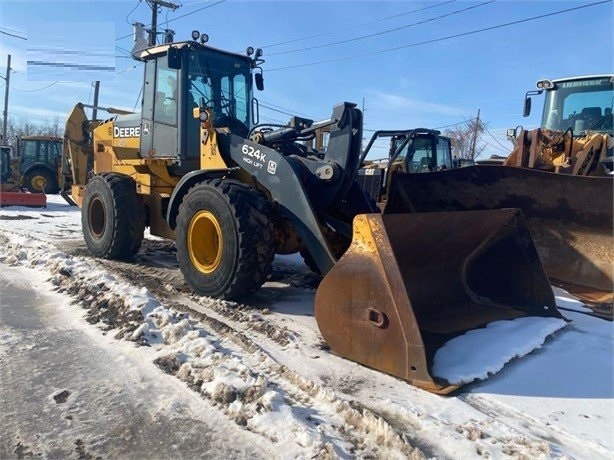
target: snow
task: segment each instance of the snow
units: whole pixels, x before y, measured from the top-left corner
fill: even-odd
[[[471,382],[476,379],[485,379],[501,370],[505,364],[514,358],[520,358],[541,346],[547,337],[566,325],[564,320],[557,318],[523,317],[512,320],[496,321],[489,324],[484,328],[472,330],[447,342],[436,352],[432,369],[433,375],[443,378],[452,384],[462,384]]]
[[[452,396],[440,397],[410,386],[405,382],[332,355],[323,345],[313,315],[313,290],[310,275],[297,255],[275,258],[274,280],[267,283],[249,306],[200,297],[176,288],[172,275],[152,284],[140,284],[145,266],[172,267],[172,258],[154,247],[134,264],[119,266],[123,271],[89,257],[81,237],[79,208],[66,206],[59,196],[49,196],[47,209],[0,208],[0,266],[4,275],[27,273],[33,287],[46,297],[52,288],[58,291],[46,305],[49,315],[63,315],[71,320],[56,321],[52,327],[74,327],[115,353],[113,366],[118,369],[129,363],[134,379],[141,375],[145,386],[160,397],[151,396],[151,404],[161,413],[178,417],[189,400],[191,416],[228,421],[217,431],[231,440],[247,432],[251,443],[279,458],[331,457],[428,458],[612,458],[614,421],[613,323],[583,314],[589,310],[563,290],[554,289],[557,304],[568,323],[556,318],[525,318],[497,322],[449,341],[436,355],[432,372],[453,382],[472,382]],[[11,359],[10,349],[17,343],[25,350],[33,345],[7,332],[0,315],[0,358]],[[87,447],[98,456],[113,456],[101,434]],[[124,378],[103,367],[101,378],[116,381]],[[52,399],[66,387],[58,385],[44,393]],[[10,424],[0,434],[13,435],[21,428]],[[83,398],[91,382],[86,382],[78,398]],[[146,243],[161,241],[146,234]],[[168,381],[175,381],[173,392],[169,392]],[[180,423],[174,428],[180,433],[185,429]]]

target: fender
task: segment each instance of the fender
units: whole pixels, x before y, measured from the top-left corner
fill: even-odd
[[[176,220],[179,208],[184,196],[188,191],[192,187],[198,183],[208,179],[222,177],[238,169],[239,168],[221,168],[223,169],[203,170],[199,170],[193,171],[183,176],[174,189],[169,202],[166,218],[168,224],[171,229],[174,230],[176,226]]]
[[[42,162],[37,162],[30,165],[19,173],[23,175],[24,176],[34,169],[44,169],[46,170],[53,175],[56,175],[57,173],[49,164]]]

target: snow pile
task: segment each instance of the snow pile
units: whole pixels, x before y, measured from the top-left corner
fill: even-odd
[[[447,342],[436,352],[432,368],[432,375],[445,379],[452,384],[462,384],[471,382],[476,379],[485,379],[501,370],[505,364],[514,358],[523,356],[540,347],[548,336],[565,326],[565,321],[559,318],[529,317],[523,317],[512,320],[496,321],[489,324],[484,328],[472,330]]]

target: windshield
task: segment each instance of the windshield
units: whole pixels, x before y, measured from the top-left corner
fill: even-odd
[[[613,84],[610,77],[600,77],[557,82],[554,89],[547,90],[542,121],[542,128],[561,131],[571,128],[575,134],[580,134],[584,131],[588,130],[612,133],[613,126],[612,113],[614,98]]]
[[[250,114],[251,64],[249,59],[227,54],[211,49],[205,49],[189,54],[188,73],[188,105],[192,107],[198,106],[202,99],[205,105],[212,109],[214,122],[224,117],[230,117],[238,120],[246,126],[250,126]]]

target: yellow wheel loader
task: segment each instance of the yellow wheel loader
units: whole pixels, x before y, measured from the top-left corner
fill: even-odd
[[[534,130],[513,130],[517,138],[516,147],[501,166],[480,165],[419,175],[405,174],[395,175],[393,186],[404,193],[393,193],[394,197],[388,203],[387,212],[429,212],[495,209],[511,207],[521,208],[526,217],[541,259],[552,283],[568,290],[595,309],[596,314],[611,319],[614,284],[614,197],[612,109],[614,98],[614,75],[600,75],[554,80],[543,80],[537,83],[538,91],[529,91],[525,99],[525,116],[530,113],[532,95],[545,93],[542,126]]]
[[[362,114],[352,103],[335,105],[330,119],[316,123],[295,116],[286,127],[258,125],[258,101],[252,97],[252,84],[262,90],[261,52],[244,55],[221,51],[196,40],[200,34],[194,33],[195,40],[161,45],[133,52],[145,65],[141,114],[117,114],[107,121],[86,120],[83,103],[76,106],[68,119],[65,145],[73,176],[72,196],[81,207],[83,235],[92,255],[113,259],[130,259],[139,249],[146,226],[153,235],[175,239],[180,270],[191,287],[200,294],[225,299],[243,299],[265,283],[275,254],[307,252],[324,277],[315,297],[315,314],[320,330],[334,353],[396,376],[434,392],[445,393],[459,386],[431,374],[434,353],[445,341],[496,320],[529,316],[558,318],[553,295],[521,213],[515,210],[458,213],[453,215],[381,215],[371,199],[361,189],[355,177],[361,165]],[[331,133],[325,153],[302,144],[326,125]]]

